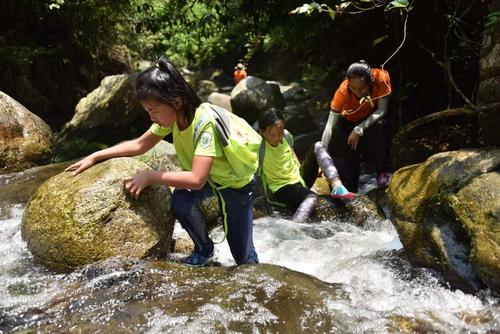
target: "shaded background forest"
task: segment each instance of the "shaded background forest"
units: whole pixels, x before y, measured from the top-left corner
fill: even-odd
[[[328,14],[315,12],[311,15],[290,15],[290,11],[302,5],[304,0],[259,1],[255,0],[189,1],[98,0],[5,0],[0,3],[0,89],[17,100],[48,123],[56,133],[72,117],[78,101],[99,85],[105,75],[134,72],[142,60],[152,60],[164,52],[178,65],[201,71],[211,68],[221,68],[229,80],[234,64],[240,61],[247,64],[249,73],[270,80],[298,83],[313,92],[326,110],[333,91],[343,78],[345,68],[353,61],[365,58],[374,68],[382,64],[403,40],[404,12],[397,10],[385,11],[383,6],[358,14],[338,14],[333,21]],[[484,25],[499,18],[487,16],[488,0],[415,0],[408,14],[406,43],[385,67],[391,74],[394,88],[391,117],[400,125],[432,112],[466,104],[463,95],[474,102],[479,78],[478,64]],[[330,1],[331,8],[345,1]],[[376,4],[389,1],[371,1]]]

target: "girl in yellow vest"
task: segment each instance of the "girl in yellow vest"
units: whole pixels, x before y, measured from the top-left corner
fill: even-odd
[[[253,244],[253,221],[252,217],[254,176],[255,170],[250,170],[246,176],[235,172],[224,151],[212,123],[205,123],[195,139],[195,126],[208,110],[202,106],[199,98],[172,63],[162,56],[157,63],[139,74],[136,83],[137,96],[142,106],[149,115],[154,124],[140,137],[94,153],[80,161],[73,164],[66,169],[77,174],[98,162],[112,157],[140,155],[153,147],[165,136],[172,133],[177,157],[184,171],[179,172],[161,171],[143,171],[124,180],[125,187],[133,197],[138,198],[145,187],[153,183],[176,187],[172,197],[171,208],[175,216],[193,240],[195,247],[193,253],[181,261],[187,265],[196,266],[206,265],[213,254],[214,245],[208,234],[205,220],[199,206],[203,199],[214,194],[212,185],[218,188],[217,193],[227,225],[227,239],[233,256],[237,264],[258,263],[258,257]],[[211,185],[207,182],[210,177]]]
[[[272,107],[259,118],[259,130],[263,138],[263,146],[261,147],[259,173],[262,180],[268,201],[274,204],[286,206],[295,212],[291,220],[297,222],[304,222],[313,214],[317,204],[317,195],[309,189],[313,185],[316,178],[319,165],[332,187],[332,198],[344,200],[351,200],[356,196],[347,190],[343,185],[331,158],[328,154],[324,145],[320,142],[316,143],[307,155],[302,168],[292,148],[291,135],[286,133],[283,118],[280,112]],[[313,174],[309,173],[312,167],[314,169]],[[314,158],[314,163],[309,162]]]

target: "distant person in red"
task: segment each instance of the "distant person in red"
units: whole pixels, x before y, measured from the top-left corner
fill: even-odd
[[[235,65],[235,70],[233,74],[235,84],[237,84],[242,80],[247,77],[247,72],[246,72],[242,63],[238,63],[236,67]]]

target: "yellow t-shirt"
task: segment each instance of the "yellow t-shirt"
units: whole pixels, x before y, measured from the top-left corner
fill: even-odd
[[[305,187],[305,183],[300,174],[300,164],[292,148],[288,145],[287,141],[283,138],[280,143],[280,144],[275,147],[271,146],[266,140],[265,145],[265,150],[262,169],[262,173],[270,190],[274,193],[282,187],[289,184],[302,183]]]
[[[173,132],[173,141],[177,157],[183,170],[188,171],[192,171],[192,162],[194,155],[215,157],[209,175],[214,182],[220,185],[232,188],[241,188],[247,184],[253,179],[253,175],[249,175],[246,179],[237,177],[223,152],[221,144],[212,123],[208,123],[199,131],[198,141],[194,144],[194,127],[205,111],[204,107],[200,106],[196,110],[194,118],[191,124],[184,130],[180,131],[175,122],[172,129],[163,127],[155,123],[150,127],[150,131],[157,136],[163,137]]]

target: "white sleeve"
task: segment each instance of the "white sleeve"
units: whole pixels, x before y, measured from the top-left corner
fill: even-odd
[[[369,116],[361,123],[358,126],[363,129],[364,132],[367,129],[385,115],[387,111],[388,102],[388,98],[385,97],[381,99],[380,100],[378,104],[378,109],[375,111]]]
[[[331,139],[333,128],[336,124],[340,115],[340,114],[335,112],[331,110],[328,118],[327,123],[323,132],[321,140],[323,144],[324,144],[327,148],[329,144]]]

